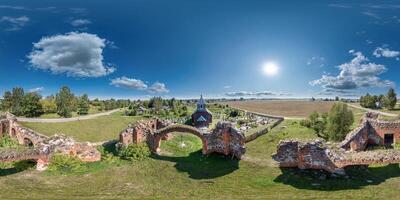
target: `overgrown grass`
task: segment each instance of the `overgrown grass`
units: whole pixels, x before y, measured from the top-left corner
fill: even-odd
[[[82,141],[89,141],[93,142],[100,141],[104,141],[113,139],[117,139],[119,132],[126,128],[129,124],[144,118],[140,117],[134,116],[127,116],[123,115],[123,112],[117,112],[110,115],[98,117],[98,118],[86,120],[70,122],[58,123],[39,123],[21,122],[22,125],[32,129],[40,133],[50,136],[56,134],[64,134],[69,136],[73,136],[75,139]]]

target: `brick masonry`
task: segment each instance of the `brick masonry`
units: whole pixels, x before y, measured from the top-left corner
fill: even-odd
[[[120,133],[119,142],[116,147],[120,148],[134,143],[146,142],[154,153],[160,153],[160,141],[164,138],[168,138],[168,135],[174,132],[178,132],[187,133],[195,135],[201,139],[203,144],[202,151],[203,154],[209,154],[214,152],[234,156],[239,159],[245,152],[245,138],[243,134],[232,126],[232,124],[228,122],[219,122],[216,127],[216,128],[211,131],[204,129],[200,129],[191,126],[179,124],[173,124],[170,122],[157,119],[150,120],[137,121],[134,125],[129,127]]]
[[[0,152],[0,161],[5,162],[9,162],[21,160],[37,160],[37,170],[44,170],[46,169],[51,156],[56,153],[74,156],[85,162],[90,162],[99,161],[101,158],[101,154],[92,144],[85,142],[76,142],[73,138],[62,135],[55,135],[51,137],[46,136],[24,127],[18,124],[15,116],[9,113],[6,113],[0,116],[0,136],[9,135],[13,139],[17,140],[22,145],[33,146],[33,147],[21,152],[14,150],[8,150]]]
[[[297,167],[301,169],[322,169],[333,173],[344,174],[344,167],[351,165],[387,164],[400,162],[400,150],[395,149],[375,150],[370,151],[366,150],[367,145],[385,145],[384,141],[385,134],[393,134],[394,138],[394,142],[399,141],[400,121],[383,121],[377,119],[377,114],[368,112],[362,120],[361,124],[347,135],[344,141],[338,144],[334,143],[327,143],[322,140],[305,141],[293,140],[287,140],[279,142],[277,149],[277,153],[272,156],[280,167]]]

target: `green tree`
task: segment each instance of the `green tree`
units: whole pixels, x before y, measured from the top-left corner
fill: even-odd
[[[23,112],[24,115],[28,117],[36,117],[41,115],[42,114],[43,114],[42,104],[40,103],[41,97],[38,93],[34,92],[30,92],[32,93],[27,93],[24,97],[22,104]]]
[[[84,115],[88,114],[89,108],[90,108],[89,99],[87,94],[82,95],[79,99],[78,106],[78,114],[80,115]]]
[[[394,109],[397,102],[397,97],[396,97],[397,95],[394,90],[393,88],[390,88],[385,98],[385,104],[384,104],[386,108],[390,109],[388,110],[392,110]]]
[[[74,108],[74,95],[71,91],[67,86],[63,86],[60,90],[59,93],[56,94],[57,114],[63,117],[70,117],[73,115],[71,114]]]
[[[1,109],[5,111],[10,111],[12,106],[12,93],[10,91],[6,91],[3,96],[3,98],[1,106],[2,106]]]
[[[50,96],[46,98],[41,100],[40,103],[42,104],[43,112],[46,113],[56,113],[57,111],[57,106],[54,96]]]
[[[153,109],[156,113],[158,113],[162,110],[163,106],[163,101],[161,97],[152,97],[149,101],[148,107]]]
[[[11,113],[15,114],[15,115],[19,116],[24,114],[23,106],[22,105],[24,98],[24,92],[23,88],[16,87],[18,88],[13,88],[12,92],[12,96],[11,98],[12,102],[11,109],[10,108]]]
[[[352,125],[354,121],[354,117],[352,111],[348,108],[347,104],[341,103],[335,103],[331,109],[328,115],[327,120],[326,135],[328,140],[339,141],[344,139],[346,135],[350,130],[351,126]]]

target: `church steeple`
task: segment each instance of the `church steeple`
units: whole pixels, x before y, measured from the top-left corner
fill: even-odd
[[[206,108],[206,104],[204,100],[202,94],[198,102],[197,103],[197,110],[205,110]]]

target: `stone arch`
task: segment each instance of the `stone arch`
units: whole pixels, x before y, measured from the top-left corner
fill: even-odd
[[[31,139],[27,138],[24,138],[23,141],[23,145],[30,147],[34,147],[34,144]]]
[[[176,125],[171,125],[161,129],[157,130],[154,134],[154,139],[152,147],[152,151],[156,153],[160,153],[160,146],[162,138],[166,136],[169,133],[175,132],[186,133],[192,134],[200,138],[202,142],[202,153],[206,155],[207,149],[207,142],[204,136],[198,129],[191,126],[178,124]]]
[[[15,129],[13,128],[11,128],[11,133],[10,133],[12,138],[18,137],[17,136],[17,134]]]

